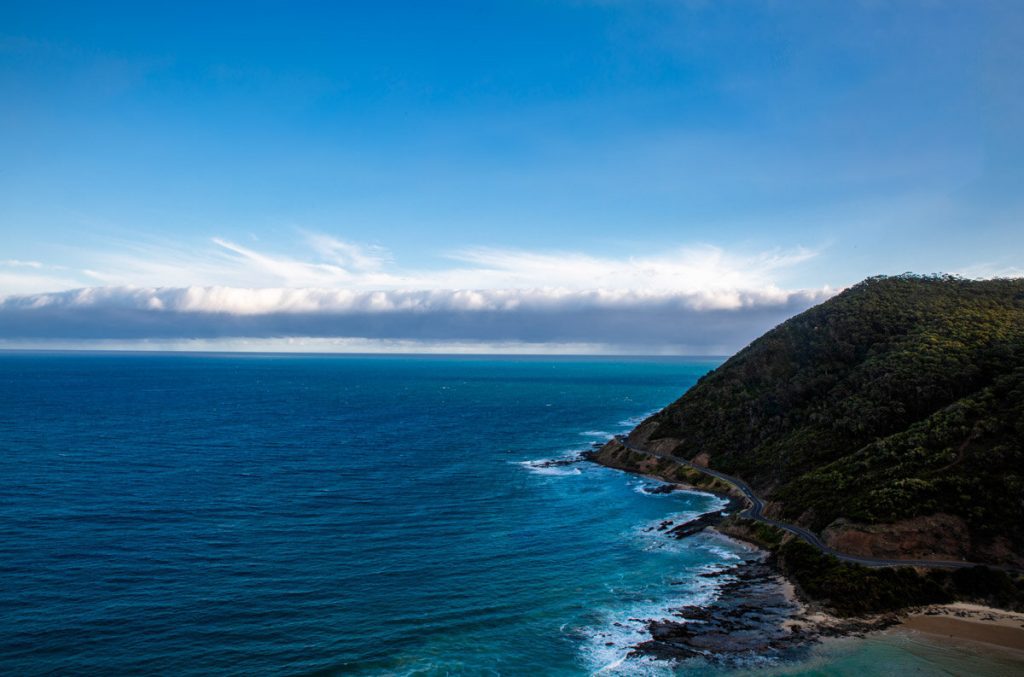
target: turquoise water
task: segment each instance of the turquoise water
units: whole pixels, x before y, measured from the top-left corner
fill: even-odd
[[[752,556],[745,548],[710,534],[676,542],[648,529],[670,515],[696,515],[721,505],[716,497],[693,493],[648,495],[649,481],[588,464],[547,467],[539,461],[570,457],[670,402],[717,362],[679,359],[573,359],[0,353],[0,672],[7,674],[217,673],[222,674],[563,674],[665,672],[667,666],[626,659],[630,646],[644,638],[644,619],[666,615],[668,607],[705,602],[716,594],[716,580],[696,575]]]
[[[740,671],[740,674],[761,677],[863,677],[870,676],[901,677],[905,675],[926,676],[1005,677],[1024,674],[1024,656],[1019,652],[995,646],[972,644],[901,629],[894,629],[887,632],[872,635],[865,639],[851,638],[828,640],[813,650],[809,658],[789,664],[770,666],[753,671]]]

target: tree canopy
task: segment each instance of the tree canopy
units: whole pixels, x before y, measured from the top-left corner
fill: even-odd
[[[884,523],[941,512],[964,518],[974,540],[1005,536],[1018,554],[1024,552],[1024,279],[969,280],[948,276],[904,276],[870,278],[769,331],[705,377],[677,401],[655,416],[651,439],[676,439],[675,454],[690,457],[707,452],[712,467],[743,477],[774,502],[781,516],[820,530],[840,517],[864,523]]]

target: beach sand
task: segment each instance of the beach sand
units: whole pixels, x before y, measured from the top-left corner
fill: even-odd
[[[956,603],[954,604],[933,606],[914,613],[907,617],[899,627],[924,633],[934,636],[940,636],[968,642],[976,642],[995,645],[1024,652],[1024,614],[1000,610],[973,604]]]

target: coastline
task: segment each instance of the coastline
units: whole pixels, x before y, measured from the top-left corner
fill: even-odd
[[[948,640],[981,653],[997,648],[1024,662],[1024,614],[982,605],[960,602],[902,609],[889,613],[843,617],[832,614],[804,592],[786,573],[776,560],[773,553],[750,529],[727,522],[727,515],[733,512],[738,493],[730,487],[704,482],[690,474],[681,474],[678,468],[669,469],[647,459],[633,459],[620,453],[608,454],[609,444],[583,455],[581,459],[664,483],[668,490],[693,491],[713,494],[729,502],[726,510],[702,516],[673,530],[676,538],[683,538],[708,528],[721,537],[754,549],[780,583],[784,598],[793,610],[780,625],[797,640],[792,645],[809,647],[822,641],[841,638],[858,639],[890,633],[920,633],[932,639]],[[668,659],[672,656],[656,649],[651,654]],[[647,642],[637,647],[639,651],[656,642]],[[685,631],[682,638],[689,639],[693,636]],[[664,630],[666,623],[651,628]],[[735,589],[741,593],[750,589]],[[736,601],[742,609],[742,600]]]
[[[964,643],[996,646],[1018,652],[1024,662],[1024,613],[1002,610],[975,604],[958,602],[945,605],[938,605],[915,610],[907,615],[898,627],[920,633]]]

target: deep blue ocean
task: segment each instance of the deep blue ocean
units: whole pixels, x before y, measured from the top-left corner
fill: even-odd
[[[635,359],[0,353],[0,674],[573,674],[666,671],[625,658],[630,645],[644,639],[644,620],[681,604],[699,604],[716,595],[715,580],[696,575],[752,555],[744,547],[710,533],[678,542],[648,529],[671,514],[699,514],[721,505],[716,497],[694,493],[651,495],[649,481],[585,463],[545,468],[543,460],[571,457],[669,403],[719,362],[709,359]],[[886,647],[847,653],[834,667],[871,659],[871,650],[913,661],[913,652]]]

